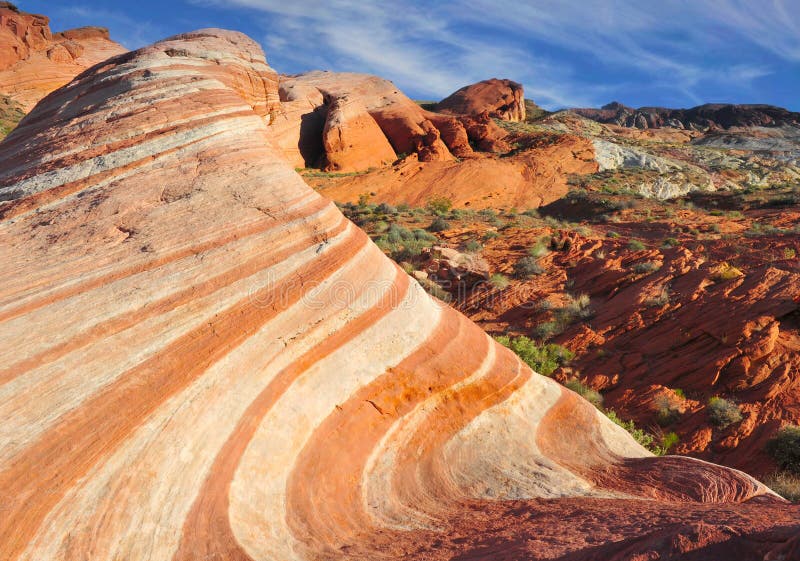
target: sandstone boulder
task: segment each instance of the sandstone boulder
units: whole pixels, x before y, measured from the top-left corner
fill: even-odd
[[[524,121],[526,116],[523,88],[521,84],[505,79],[501,80],[494,78],[463,87],[435,105],[438,112],[463,115],[478,115],[486,113],[491,117],[507,121]]]

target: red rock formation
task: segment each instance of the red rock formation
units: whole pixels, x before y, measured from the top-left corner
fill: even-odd
[[[327,197],[339,202],[356,202],[362,194],[368,193],[372,201],[423,206],[432,198],[447,197],[455,206],[475,209],[488,208],[534,208],[557,200],[567,193],[567,175],[572,173],[583,174],[598,171],[593,148],[590,140],[570,135],[563,135],[556,138],[539,139],[519,153],[503,158],[473,158],[457,161],[420,163],[415,157],[410,157],[392,167],[383,168],[368,174],[337,178],[307,178],[310,184],[320,188]]]
[[[0,272],[0,558],[6,561],[261,559],[422,558],[624,558],[631,553],[669,558],[687,551],[751,558],[791,550],[799,513],[744,474],[686,458],[654,459],[588,403],[527,367],[463,316],[429,297],[327,201],[308,188],[282,157],[269,124],[278,109],[277,77],[254,42],[235,32],[206,30],[175,37],[99,65],[42,102],[0,146],[0,236],[4,265]]]
[[[110,40],[107,29],[90,27],[53,34],[49,26],[49,19],[45,16],[29,14],[21,11],[9,2],[0,2],[0,94],[4,94],[22,105],[25,110],[29,110],[44,96],[68,82],[85,69],[105,59],[126,51],[122,46]]]
[[[486,113],[491,117],[509,121],[524,121],[526,116],[523,88],[521,84],[506,79],[502,80],[494,78],[463,87],[452,94],[437,104],[435,109],[439,112],[460,115],[471,115],[475,116]]]
[[[360,170],[383,166],[394,162],[397,158],[394,151],[378,125],[361,102],[346,95],[332,100],[328,106],[328,113],[322,135],[322,141],[327,160],[326,170]]]

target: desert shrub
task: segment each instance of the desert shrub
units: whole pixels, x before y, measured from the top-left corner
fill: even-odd
[[[712,275],[712,279],[717,282],[723,282],[735,279],[744,275],[742,271],[735,267],[727,263],[722,263]]]
[[[423,279],[420,283],[421,285],[430,295],[435,297],[444,302],[448,303],[452,301],[452,295],[435,282],[428,279]]]
[[[534,332],[537,337],[543,340],[546,340],[563,332],[564,326],[557,322],[553,321],[547,321],[539,324],[534,328]]]
[[[536,258],[530,256],[519,259],[513,266],[515,276],[519,278],[524,279],[543,273],[544,269],[539,264]]]
[[[465,246],[465,250],[473,253],[481,251],[483,247],[477,240],[471,239],[466,242]]]
[[[628,248],[632,251],[638,251],[643,250],[647,247],[640,241],[635,239],[631,240],[630,240],[628,244]]]
[[[362,207],[366,207],[369,203],[370,198],[370,194],[368,193],[363,193],[359,195],[358,200],[358,206],[364,208]]]
[[[680,439],[676,432],[670,432],[665,434],[661,437],[661,441],[660,445],[655,453],[658,455],[664,455],[666,454],[679,443]]]
[[[590,403],[602,411],[603,398],[600,393],[584,384],[578,378],[570,378],[565,384],[566,387],[571,390],[580,395]]]
[[[670,295],[668,287],[663,287],[660,293],[656,296],[647,300],[645,303],[647,307],[662,307],[670,303]]]
[[[550,343],[539,344],[525,336],[511,337],[505,335],[496,337],[498,342],[514,351],[519,357],[535,371],[542,375],[549,376],[561,365],[567,363],[574,358],[574,353],[562,346]]]
[[[432,232],[439,232],[444,231],[450,228],[450,223],[441,216],[437,216],[432,222],[428,229]]]
[[[679,242],[677,238],[671,237],[667,237],[669,238],[665,238],[662,244],[662,247],[667,248],[675,247],[679,245]]]
[[[578,296],[568,295],[568,301],[563,307],[554,309],[556,319],[565,324],[571,323],[577,319],[589,319],[594,313],[590,306],[590,297],[586,294],[579,294]]]
[[[795,474],[800,475],[800,426],[796,425],[790,425],[782,428],[767,442],[767,451],[772,457],[780,468]]]
[[[540,218],[540,214],[537,209],[526,209],[522,214],[531,218],[536,218],[536,219]]]
[[[497,273],[491,275],[490,279],[490,283],[496,288],[501,289],[505,289],[509,284],[508,278],[504,275]]]
[[[680,404],[677,398],[664,395],[657,397],[655,402],[656,414],[656,420],[659,425],[666,426],[674,423],[680,416]]]
[[[764,482],[768,487],[787,500],[794,502],[800,502],[800,476],[783,471],[784,472],[777,472],[765,478]]]
[[[635,273],[640,274],[648,274],[656,271],[662,266],[659,262],[654,261],[645,261],[634,264],[632,268]]]
[[[443,214],[448,212],[452,207],[452,201],[445,197],[436,197],[429,200],[427,204],[427,209],[434,213],[439,214]]]
[[[491,230],[489,230],[485,232],[483,236],[483,240],[486,241],[500,237],[500,235],[497,231]]]
[[[620,236],[620,234],[614,231],[610,231],[605,235],[609,238],[619,238]]]
[[[408,229],[396,224],[391,224],[388,229],[387,236],[388,241],[392,243],[397,243],[409,240],[414,239],[414,234]]]
[[[796,249],[787,247],[783,249],[783,258],[788,260],[790,259],[794,259],[796,256]]]
[[[404,213],[409,212],[411,209],[410,205],[409,205],[405,203],[400,203],[396,208],[397,212]]]
[[[397,213],[397,209],[394,207],[386,203],[381,203],[376,207],[375,211],[379,213],[393,215]]]
[[[638,428],[632,420],[626,421],[622,419],[612,410],[607,410],[605,413],[610,420],[630,433],[633,438],[642,446],[652,451],[652,447],[654,442],[654,436],[642,429]]]
[[[528,251],[529,256],[537,259],[543,257],[549,253],[549,249],[547,245],[544,241],[539,241],[538,243],[531,247]]]
[[[732,424],[740,422],[742,418],[740,407],[735,403],[720,397],[715,396],[709,399],[707,407],[710,420],[716,426],[722,428],[726,427]]]

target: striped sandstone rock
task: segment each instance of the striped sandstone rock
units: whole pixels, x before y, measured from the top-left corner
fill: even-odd
[[[44,100],[0,146],[0,359],[0,558],[5,561],[114,560],[156,561],[423,558],[623,558],[631,552],[689,551],[718,546],[743,551],[791,550],[799,513],[740,472],[685,458],[655,459],[584,400],[529,369],[458,312],[429,297],[331,204],[307,187],[284,158],[268,123],[279,109],[278,78],[255,43],[238,33],[204,29],[110,59]]]

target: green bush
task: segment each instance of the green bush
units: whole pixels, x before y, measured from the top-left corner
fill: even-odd
[[[375,211],[379,213],[393,215],[397,213],[397,209],[394,207],[386,203],[381,203],[376,207]]]
[[[546,322],[542,322],[535,327],[534,332],[539,339],[546,340],[563,332],[564,326],[558,322],[554,321],[550,321]]]
[[[491,230],[489,230],[485,232],[483,236],[483,240],[486,241],[500,237],[500,235],[497,231]]]
[[[436,217],[432,222],[428,229],[433,232],[439,232],[444,231],[450,228],[450,223],[446,221],[443,217]]]
[[[645,261],[634,264],[632,268],[636,274],[648,274],[657,271],[661,266],[660,262],[652,261]]]
[[[603,398],[600,393],[584,384],[578,378],[570,378],[565,384],[566,387],[581,396],[597,408],[602,410]]]
[[[528,256],[522,258],[515,263],[513,268],[515,276],[522,279],[526,279],[531,277],[534,275],[542,274],[544,270],[538,262],[536,258]]]
[[[741,421],[742,417],[741,411],[739,406],[733,402],[716,396],[709,399],[707,407],[710,420],[716,426],[722,428]]]
[[[628,248],[632,251],[640,251],[646,249],[646,246],[641,241],[634,239],[629,241]]]
[[[796,425],[790,425],[782,428],[767,442],[767,451],[773,458],[780,468],[794,474],[800,475],[800,426]]]
[[[483,247],[477,240],[471,239],[466,242],[465,246],[465,250],[469,252],[475,253],[481,251]]]
[[[499,273],[491,274],[490,282],[494,287],[502,290],[508,287],[509,281],[507,277]]]
[[[508,336],[504,335],[495,337],[498,342],[514,351],[519,357],[535,371],[542,375],[549,376],[561,365],[567,363],[574,358],[574,353],[562,346],[555,344],[539,344],[525,336],[519,336],[512,339]]]
[[[649,450],[653,451],[652,449],[654,438],[651,434],[641,429],[636,427],[635,423],[631,420],[627,421],[622,420],[613,410],[608,410],[604,412],[610,420],[630,433],[633,438],[641,445]]]
[[[547,244],[541,241],[535,245],[528,250],[529,256],[537,259],[542,257],[548,254],[550,250],[548,249]]]
[[[677,238],[671,237],[667,237],[669,238],[664,239],[662,246],[662,247],[667,248],[675,247],[679,245],[679,242]]]
[[[443,214],[448,212],[452,207],[452,201],[445,197],[437,197],[429,200],[427,206],[428,210],[437,214]]]

